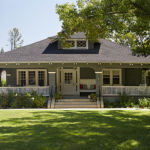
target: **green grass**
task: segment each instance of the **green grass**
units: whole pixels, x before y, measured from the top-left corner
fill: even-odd
[[[56,110],[57,111],[47,110],[0,110],[0,150],[150,150],[150,111],[136,111],[132,110],[130,111],[98,110],[81,110],[83,111],[75,110],[66,110],[62,111]]]

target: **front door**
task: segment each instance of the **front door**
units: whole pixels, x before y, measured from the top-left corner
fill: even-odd
[[[63,72],[63,95],[76,95],[77,94],[76,85],[76,70],[74,69],[64,69]]]

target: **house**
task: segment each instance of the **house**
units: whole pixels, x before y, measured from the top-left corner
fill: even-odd
[[[133,96],[146,96],[150,95],[150,57],[141,57],[133,56],[131,51],[128,47],[122,46],[108,40],[103,39],[98,42],[94,43],[86,39],[85,34],[81,32],[69,37],[71,38],[66,41],[71,44],[71,48],[62,48],[60,43],[56,37],[58,36],[50,37],[41,41],[19,48],[15,50],[4,53],[0,55],[0,70],[1,74],[6,74],[7,86],[0,88],[0,93],[5,92],[11,91],[18,92],[26,92],[34,90],[43,95],[48,96],[53,96],[57,92],[63,95],[76,96],[86,96],[91,93],[95,93],[99,96],[108,97],[113,97],[118,95],[118,93],[126,93]]]

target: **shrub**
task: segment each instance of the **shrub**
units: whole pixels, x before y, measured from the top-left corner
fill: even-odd
[[[13,93],[5,94],[1,94],[0,97],[0,108],[6,108],[10,107],[15,108],[42,108],[46,106],[46,97],[45,97],[41,95],[40,96],[35,92],[30,92],[32,93],[20,94]]]
[[[57,100],[62,99],[62,95],[59,93],[55,93],[54,96],[55,100]]]
[[[5,94],[1,94],[0,97],[0,108],[8,108],[8,96]]]
[[[128,107],[134,107],[136,104],[133,98],[134,97],[129,97],[129,98],[126,103],[125,106]]]
[[[97,95],[95,93],[91,93],[90,96],[90,100],[94,100],[93,101],[97,100]]]
[[[142,107],[150,107],[150,98],[142,98],[138,99],[139,106]]]
[[[46,104],[46,97],[42,96],[43,95],[38,95],[36,92],[32,92],[31,95],[32,103],[34,108],[44,108]]]
[[[104,100],[104,107],[107,108],[113,108],[113,102],[107,101],[109,100]]]
[[[32,100],[27,98],[27,96],[23,94],[17,94],[14,100],[11,105],[12,108],[32,108]]]
[[[16,93],[14,93],[10,92],[10,94],[9,92],[7,96],[8,100],[8,107],[11,107],[11,105],[15,99],[16,97]]]
[[[41,95],[40,96],[34,97],[34,98],[33,102],[35,107],[38,108],[44,108],[46,103],[46,97],[45,97]]]
[[[128,101],[130,98],[126,93],[122,93],[124,94],[119,94],[120,107],[126,107],[126,105]]]

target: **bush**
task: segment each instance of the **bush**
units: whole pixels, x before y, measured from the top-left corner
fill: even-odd
[[[26,95],[22,94],[17,94],[11,105],[12,108],[32,108],[32,100],[27,97]]]
[[[126,103],[125,106],[127,107],[131,107],[131,108],[135,106],[136,104],[134,99],[132,98],[134,97],[129,97],[129,98]]]
[[[44,97],[41,95],[42,96],[35,97],[34,102],[34,106],[37,108],[44,108],[46,103],[46,97]]]
[[[113,108],[113,102],[107,101],[109,100],[104,100],[104,107],[107,108]]]
[[[55,100],[57,100],[62,99],[62,95],[59,93],[55,93],[54,96]]]
[[[15,108],[41,108],[45,107],[46,101],[46,97],[45,97],[41,95],[40,96],[36,94],[38,93],[34,92],[31,92],[33,93],[19,94],[14,93],[4,94],[0,94],[0,108],[10,108],[8,107]]]
[[[120,104],[119,103],[120,107],[126,107],[126,105],[128,101],[130,98],[126,93],[122,93],[124,94],[119,94],[119,98]]]
[[[139,106],[143,108],[146,107],[150,107],[150,98],[141,98],[139,99],[138,100]]]
[[[94,101],[97,100],[97,95],[95,93],[91,93],[90,96],[90,100]]]
[[[8,106],[8,96],[5,94],[1,94],[0,97],[0,108],[8,108],[9,104]]]

